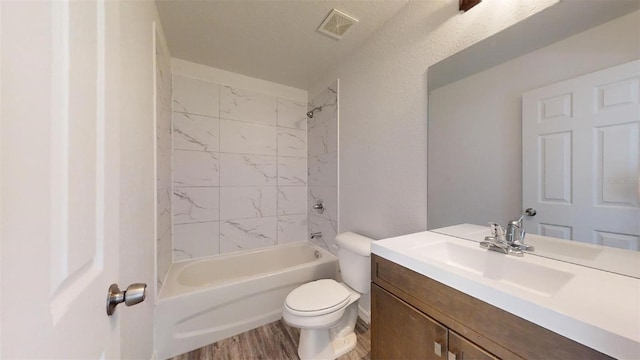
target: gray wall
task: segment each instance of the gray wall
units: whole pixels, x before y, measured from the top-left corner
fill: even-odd
[[[339,195],[340,223],[338,232],[352,231],[377,239],[425,230],[427,226],[427,158],[427,101],[426,70],[432,64],[527,17],[557,2],[557,0],[522,0],[510,2],[484,2],[467,13],[459,13],[455,1],[411,1],[374,34],[370,39],[334,68],[309,91],[309,98],[313,98],[337,78],[340,78],[339,175]]]

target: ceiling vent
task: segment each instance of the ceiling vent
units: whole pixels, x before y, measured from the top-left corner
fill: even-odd
[[[357,19],[342,12],[334,8],[325,19],[322,23],[318,29],[318,31],[333,38],[340,40],[344,35],[354,24],[358,22]]]

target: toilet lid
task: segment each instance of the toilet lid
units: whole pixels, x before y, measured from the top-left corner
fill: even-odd
[[[286,297],[285,304],[288,308],[297,312],[306,312],[313,313],[322,312],[324,313],[333,308],[340,307],[347,303],[351,293],[342,285],[331,279],[322,279],[305,284],[295,289]]]

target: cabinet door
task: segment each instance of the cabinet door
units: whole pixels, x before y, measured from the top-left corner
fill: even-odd
[[[448,360],[495,360],[497,358],[453,331],[449,330]]]
[[[371,336],[372,350],[372,359],[400,359],[404,360],[415,359],[446,359],[447,347],[447,329],[441,325],[388,292],[372,283],[372,332]]]

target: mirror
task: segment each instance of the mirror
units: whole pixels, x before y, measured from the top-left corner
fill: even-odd
[[[523,154],[530,155],[532,150],[523,151],[523,94],[561,82],[640,59],[639,1],[563,1],[551,7],[428,68],[429,103],[428,142],[428,230],[464,223],[487,226],[487,222],[494,221],[504,225],[520,215],[524,208],[536,207],[523,202],[523,171],[532,166],[539,170],[539,159],[523,161]],[[625,120],[628,126],[619,134],[628,140],[627,147],[620,145],[618,152],[609,152],[626,167],[623,176],[607,177],[617,190],[626,189],[616,196],[625,202],[626,214],[613,220],[613,227],[592,236],[572,234],[569,226],[546,223],[527,229],[529,234],[540,233],[546,236],[569,238],[590,244],[608,245],[638,250],[640,243],[640,175],[638,115],[636,110],[635,120]],[[593,163],[593,159],[584,160],[576,157],[597,152],[594,144],[604,136],[596,131],[595,142],[580,151],[565,148],[579,141],[575,135],[558,141],[535,134],[524,137],[544,138],[551,150],[555,145],[556,152],[548,152],[556,165],[548,168],[545,176],[560,176],[560,194],[551,200],[570,204],[598,200],[597,184],[586,194],[576,190],[576,185],[587,181],[582,174],[562,173],[582,163]],[[596,256],[587,262],[568,256],[567,246],[554,247],[540,243],[535,254],[607,269],[607,265],[598,263]],[[549,114],[575,110],[571,106],[580,102],[575,95],[565,96],[569,100],[555,101],[561,97],[541,95],[538,102]],[[636,75],[630,77],[629,96],[638,110],[640,65],[630,64]],[[626,275],[640,276],[640,252],[604,248],[606,252],[619,252],[629,254],[638,272]],[[580,226],[595,220],[579,211],[566,216]],[[524,222],[529,226],[548,212],[538,209],[538,218],[525,218]],[[525,182],[540,175],[526,176]],[[544,152],[533,150],[542,156]],[[554,213],[557,218],[564,216]]]

